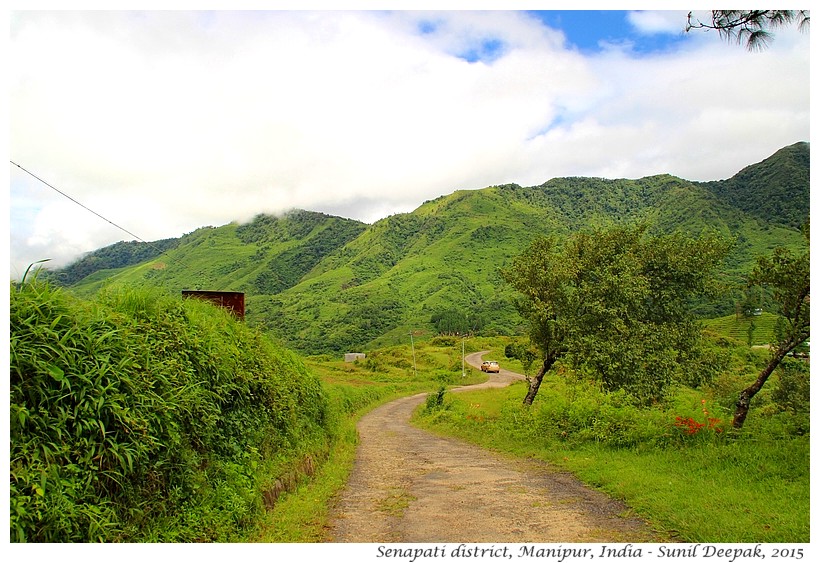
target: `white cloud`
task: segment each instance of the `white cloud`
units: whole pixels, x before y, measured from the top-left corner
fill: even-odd
[[[641,33],[650,35],[659,33],[670,34],[678,34],[683,33],[686,26],[687,11],[668,10],[666,11],[633,11],[628,13],[628,21],[633,25],[635,29]]]
[[[491,12],[269,12],[18,12],[12,18],[10,105],[11,158],[103,215],[147,240],[180,235],[196,228],[298,207],[372,220],[393,212],[412,210],[426,200],[457,190],[513,181],[528,186],[562,175],[634,177],[666,172],[697,180],[723,178],[789,144],[808,139],[808,36],[784,32],[766,53],[752,54],[701,33],[676,52],[636,57],[623,48],[588,57],[563,49],[563,35],[517,13]],[[129,237],[12,168],[12,262],[15,266],[45,257],[65,259]],[[685,12],[639,13],[631,15],[634,26],[657,32],[685,25]],[[462,58],[474,52],[474,63]]]

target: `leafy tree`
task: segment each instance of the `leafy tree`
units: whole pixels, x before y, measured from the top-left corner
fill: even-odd
[[[810,22],[809,10],[713,10],[711,14],[711,23],[704,23],[694,17],[690,11],[687,18],[686,32],[697,29],[717,30],[720,35],[729,41],[734,41],[740,44],[745,43],[748,50],[759,50],[764,48],[768,45],[772,38],[771,30],[797,22],[798,29],[802,31],[808,29]]]
[[[576,369],[599,378],[607,389],[624,389],[643,402],[660,399],[671,382],[683,380],[685,367],[697,363],[701,327],[694,320],[688,303],[695,297],[713,288],[711,273],[728,251],[728,242],[711,235],[693,239],[679,233],[661,236],[649,236],[644,225],[597,230],[573,235],[563,244],[555,237],[537,239],[501,274],[521,295],[516,304],[522,315],[530,321],[530,337],[541,353],[542,365],[530,383],[524,403],[531,404],[545,375],[559,359],[565,359]]]
[[[528,375],[533,364],[538,357],[538,350],[531,343],[519,342],[513,342],[505,345],[505,357],[512,359],[518,359],[521,363],[525,373]]]
[[[771,288],[775,300],[780,304],[781,316],[775,330],[776,341],[771,346],[771,355],[767,364],[752,384],[741,392],[737,402],[732,425],[736,428],[742,428],[748,413],[752,399],[761,389],[773,372],[788,354],[807,341],[810,336],[810,254],[808,249],[801,253],[796,253],[784,248],[777,248],[770,257],[760,257],[757,264],[750,277],[750,284]],[[803,229],[807,242],[809,239],[808,221]]]
[[[451,308],[435,312],[431,317],[431,321],[435,326],[439,334],[452,335],[461,335],[474,333],[482,328],[484,323],[482,318],[475,313],[467,312],[463,309]]]

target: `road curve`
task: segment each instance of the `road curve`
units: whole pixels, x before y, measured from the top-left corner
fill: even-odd
[[[625,515],[628,507],[582,485],[572,476],[538,461],[511,459],[455,439],[439,437],[410,425],[409,420],[414,409],[424,401],[426,394],[418,394],[388,403],[368,413],[358,424],[360,440],[354,467],[346,488],[340,495],[332,511],[328,533],[329,541],[351,543],[414,543],[437,542],[453,543],[604,542],[652,542],[661,541],[643,521]],[[457,388],[452,391],[488,387],[503,387],[524,376],[502,369],[499,374],[490,374],[488,381],[479,385]],[[479,366],[483,351],[464,358],[472,366]]]

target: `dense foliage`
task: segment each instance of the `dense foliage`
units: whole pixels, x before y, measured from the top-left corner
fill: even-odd
[[[266,262],[265,267],[253,280],[252,288],[255,292],[263,294],[276,294],[294,286],[307,274],[326,256],[359,234],[363,227],[359,222],[341,220],[329,223],[325,228],[318,230],[315,236],[307,238],[305,233],[299,243],[275,255]]]
[[[294,356],[210,304],[142,291],[123,290],[105,294],[95,303],[80,301],[48,285],[37,282],[12,287],[10,305],[10,488],[11,540],[17,542],[154,541],[235,541],[255,525],[277,477],[305,459],[323,454],[328,440],[327,402],[319,380]]]
[[[449,309],[438,311],[432,315],[430,320],[434,325],[438,334],[447,335],[470,335],[475,334],[482,329],[485,323],[484,319],[479,315],[472,311],[468,310],[451,308]]]
[[[672,383],[684,381],[695,383],[709,375],[709,362],[704,360],[701,343],[701,328],[692,314],[690,303],[693,298],[710,290],[715,270],[728,249],[728,244],[719,237],[707,235],[695,240],[679,233],[661,236],[648,236],[644,225],[579,232],[562,242],[554,237],[536,239],[503,275],[521,295],[518,304],[523,316],[529,320],[531,342],[540,349],[543,365],[531,383],[525,402],[531,403],[545,374],[560,360],[569,362],[575,370],[588,373],[610,390],[624,390],[642,403],[661,400]]]
[[[703,183],[705,187],[722,201],[753,216],[765,221],[798,229],[809,219],[809,193],[805,188],[809,184],[810,156],[807,143],[798,143],[780,150],[766,161],[745,168],[729,179]]]

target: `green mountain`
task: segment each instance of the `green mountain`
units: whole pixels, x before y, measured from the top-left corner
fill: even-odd
[[[498,272],[536,236],[568,233],[592,226],[644,221],[657,233],[681,230],[696,235],[708,230],[736,239],[736,245],[726,264],[726,279],[740,282],[756,258],[780,245],[797,246],[803,244],[798,226],[809,216],[809,143],[798,143],[755,165],[749,166],[727,181],[697,183],[664,174],[640,179],[556,178],[539,186],[525,187],[512,184],[454,193],[426,202],[411,213],[393,215],[371,225],[309,211],[293,211],[281,217],[258,215],[251,223],[202,228],[178,239],[176,246],[137,264],[97,271],[72,286],[74,291],[90,294],[109,284],[154,284],[175,292],[187,289],[241,291],[246,293],[246,319],[293,347],[309,353],[353,351],[409,339],[409,332],[478,332],[510,335],[519,331],[521,321],[511,304],[512,292],[503,282]],[[734,294],[716,303],[702,304],[701,313],[708,317],[734,312]]]
[[[204,289],[220,291],[241,291],[251,294],[279,293],[295,285],[322,259],[362,233],[368,226],[361,222],[309,211],[295,210],[280,217],[260,214],[247,224],[232,223],[218,228],[203,227],[176,240],[176,244],[166,252],[132,266],[98,270],[74,286],[78,293],[88,294],[113,283],[144,284],[156,285],[175,290],[189,289]],[[116,244],[83,257],[80,263],[93,260],[97,254],[107,255]],[[62,276],[62,270],[52,274],[58,281]]]
[[[168,250],[177,247],[182,239],[170,238],[147,243],[132,241],[121,241],[88,254],[71,264],[59,270],[50,273],[52,279],[60,284],[69,286],[77,283],[97,271],[121,268],[137,264],[153,258]]]
[[[808,143],[797,143],[779,151],[765,161],[745,168],[728,180],[709,182],[702,184],[720,200],[749,214],[768,222],[799,228],[808,218],[809,203],[810,155]]]

